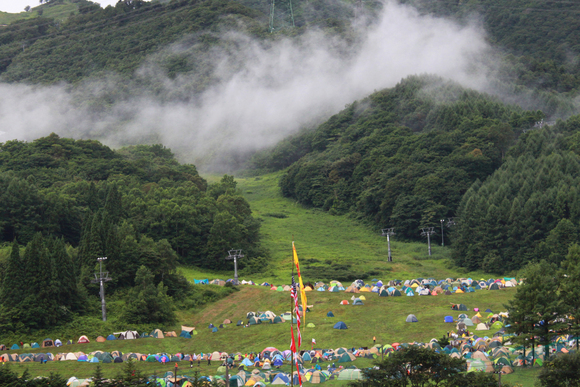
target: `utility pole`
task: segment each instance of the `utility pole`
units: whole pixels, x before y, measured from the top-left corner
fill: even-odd
[[[435,227],[424,227],[423,226],[421,235],[423,236],[427,236],[428,244],[428,253],[430,257],[431,255],[431,251],[430,236],[434,234],[435,233],[434,228]]]
[[[388,262],[392,262],[391,248],[390,241],[390,237],[394,235],[395,235],[394,230],[394,228],[389,228],[385,229],[382,229],[382,236],[386,236],[388,244]]]
[[[443,219],[440,220],[441,228],[441,245],[443,248],[444,244],[444,230],[443,228],[445,220]]]
[[[237,269],[237,259],[243,258],[244,256],[243,254],[242,256],[242,251],[241,249],[239,250],[229,250],[228,253],[229,254],[226,258],[226,260],[233,260],[234,262],[235,273],[234,278],[234,285],[239,285]]]
[[[100,257],[96,259],[99,261],[100,267],[99,274],[95,273],[95,279],[91,280],[92,283],[100,283],[100,293],[102,308],[102,320],[106,322],[106,308],[105,297],[104,282],[110,281],[112,279],[108,276],[108,272],[102,272],[102,265],[103,261],[107,259],[107,257]]]

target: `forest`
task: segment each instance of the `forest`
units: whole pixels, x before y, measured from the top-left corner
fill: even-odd
[[[525,111],[518,107],[503,104],[492,97],[464,89],[453,83],[429,76],[412,76],[400,82],[396,87],[377,92],[363,100],[355,102],[317,128],[281,142],[273,149],[255,156],[253,162],[256,170],[287,169],[280,182],[281,193],[307,206],[317,207],[335,214],[352,214],[368,222],[378,229],[394,227],[398,240],[420,240],[423,227],[447,228],[447,243],[452,245],[454,262],[469,270],[481,270],[499,274],[518,271],[528,263],[544,259],[558,266],[562,262],[571,244],[579,242],[580,203],[578,197],[580,119],[577,115],[548,127],[542,124],[542,111]]]
[[[193,165],[179,164],[169,149],[159,145],[138,145],[114,151],[96,141],[66,139],[53,134],[31,142],[9,141],[0,145],[0,234],[2,242],[13,244],[10,258],[1,270],[3,281],[1,286],[2,310],[0,320],[6,328],[23,322],[32,328],[40,328],[68,319],[55,313],[82,313],[85,298],[99,289],[90,281],[98,267],[97,257],[107,257],[104,268],[111,273],[112,280],[106,286],[112,291],[133,288],[133,292],[154,292],[152,298],[162,300],[166,296],[180,297],[187,293],[189,285],[176,271],[177,264],[187,264],[210,269],[234,267],[224,259],[231,248],[243,249],[246,257],[240,264],[240,269],[250,272],[263,268],[266,263],[267,252],[261,247],[258,221],[252,217],[249,205],[236,188],[235,179],[226,175],[216,184],[208,184],[198,173]],[[23,255],[19,245],[26,246]]]

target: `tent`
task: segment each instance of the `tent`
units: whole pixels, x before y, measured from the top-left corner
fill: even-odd
[[[343,300],[339,303],[342,305],[347,305],[350,303],[346,300]]]
[[[111,334],[107,336],[106,340],[117,340],[116,336],[115,336],[112,334]]]
[[[312,328],[316,327],[314,326],[316,325],[311,322],[307,324],[307,327]]]
[[[341,321],[340,321],[336,323],[333,328],[336,329],[348,329],[345,323]]]
[[[477,324],[477,325],[475,329],[476,331],[485,330],[489,330],[489,328],[486,324],[482,323],[481,323]]]
[[[332,311],[330,311],[327,313],[327,317],[335,317]]]
[[[44,340],[43,339],[42,346],[43,348],[48,347],[53,347],[54,345],[54,343],[52,339],[48,338]]]
[[[453,317],[451,316],[445,316],[444,318],[444,322],[447,323],[453,323],[454,321]]]
[[[55,347],[59,347],[63,345],[62,344],[61,340],[57,339],[54,342]]]
[[[77,343],[81,344],[84,343],[88,343],[90,342],[88,338],[86,337],[88,336],[83,335],[78,339]]]
[[[164,335],[162,331],[159,329],[155,329],[151,334],[152,337],[160,339],[164,339]]]
[[[353,304],[353,306],[356,305],[364,305],[360,298],[356,298],[353,302],[352,306]]]
[[[218,328],[216,327],[215,326],[212,330],[212,333],[218,332]]]
[[[454,310],[462,311],[466,311],[468,310],[466,306],[463,304],[452,304],[452,305],[451,309]]]
[[[290,383],[290,381],[289,376],[283,373],[279,373],[273,379],[271,384],[276,385],[280,384],[281,385],[289,385]]]
[[[417,317],[413,314],[409,314],[406,319],[406,322],[418,322],[418,321]]]
[[[181,331],[180,335],[178,336],[184,338],[191,339],[191,334],[187,331]]]
[[[103,343],[101,342],[106,342],[106,338],[102,336],[98,336],[96,339],[96,342]]]
[[[120,337],[121,339],[130,340],[139,338],[138,332],[129,330],[120,334]]]

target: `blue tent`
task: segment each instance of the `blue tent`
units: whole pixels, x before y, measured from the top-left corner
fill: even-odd
[[[283,361],[280,359],[276,359],[275,361],[274,359],[273,366],[278,367],[282,366],[283,365]]]
[[[305,352],[302,356],[302,360],[305,361],[311,361],[312,359],[309,353],[307,352]]]
[[[21,348],[17,345],[19,344],[13,344],[11,348],[9,349],[14,350],[18,350]]]
[[[246,358],[240,363],[246,366],[252,366],[253,364],[253,362],[248,358]]]
[[[180,336],[180,337],[190,339],[192,338],[190,333],[187,331],[181,331]]]
[[[333,328],[336,329],[348,329],[345,323],[341,321],[340,321],[336,323]]]
[[[444,322],[447,323],[453,323],[453,317],[451,316],[445,316],[444,318]]]
[[[218,328],[214,327],[212,330],[213,333],[218,332]]]
[[[214,328],[214,326],[211,322],[208,327],[210,329]]]
[[[209,280],[207,279],[202,279],[200,280],[194,279],[194,284],[208,284],[209,282]]]
[[[332,311],[330,311],[327,313],[327,317],[335,317]]]
[[[88,361],[91,363],[99,363],[99,359],[95,356]]]
[[[106,340],[117,340],[117,338],[112,334],[111,334],[107,336]]]
[[[291,384],[290,383],[289,377],[286,374],[280,373],[276,375],[272,381],[272,384],[280,384],[280,382],[283,382],[283,384],[287,385]],[[277,380],[277,383],[273,383],[276,382]]]

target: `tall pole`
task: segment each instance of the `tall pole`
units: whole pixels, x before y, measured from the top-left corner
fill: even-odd
[[[444,228],[443,230],[444,219],[442,219],[440,220],[441,226],[441,245],[443,248],[444,244]]]
[[[434,228],[435,227],[424,227],[423,226],[421,235],[424,236],[426,236],[428,241],[428,253],[430,257],[431,255],[431,251],[430,236],[435,233]]]
[[[392,262],[391,248],[390,241],[390,237],[393,235],[395,235],[394,230],[394,228],[388,228],[382,230],[382,236],[386,236],[388,244],[388,262]]]
[[[291,296],[291,309],[290,307],[291,315],[291,333],[293,336],[293,323],[295,307],[294,299]],[[294,363],[294,352],[291,347],[291,375],[290,373],[291,381],[291,386],[293,387],[294,385],[293,381]],[[293,280],[294,270],[294,265],[293,258],[291,258],[292,273],[292,277],[291,277]],[[294,286],[294,289],[291,289],[292,293],[296,291],[295,286],[293,283],[292,286]],[[297,298],[297,293],[296,296]]]
[[[108,275],[108,272],[102,272],[102,265],[103,261],[107,259],[107,257],[100,257],[96,259],[99,261],[99,274],[95,273],[95,279],[90,281],[93,283],[100,283],[100,292],[102,311],[102,320],[106,322],[106,308],[105,297],[104,282],[112,280]]]
[[[242,258],[245,256],[241,254],[242,252],[241,248],[240,250],[229,250],[228,253],[228,257],[226,257],[226,260],[233,260],[234,262],[234,271],[235,269],[234,278],[234,285],[239,285],[238,275],[237,268],[237,259]]]

